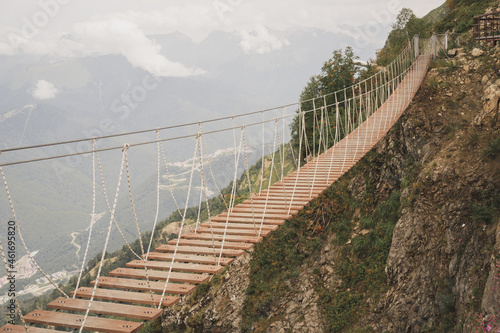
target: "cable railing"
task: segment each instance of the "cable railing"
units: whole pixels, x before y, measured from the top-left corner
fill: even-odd
[[[98,286],[113,223],[120,229],[115,217],[122,176],[126,174],[131,203],[134,208],[127,153],[133,147],[157,144],[157,210],[147,254],[142,256],[135,254],[144,268],[150,298],[144,302],[159,308],[166,303],[171,304],[175,299],[169,295],[178,286],[171,281],[175,275],[173,269],[178,249],[184,236],[183,228],[187,227],[186,214],[188,208],[196,170],[201,170],[200,175],[201,184],[199,198],[201,207],[203,195],[208,212],[209,227],[203,226],[198,216],[195,230],[209,234],[206,238],[212,242],[210,249],[214,249],[213,260],[217,268],[229,261],[221,259],[227,243],[236,238],[229,232],[230,214],[251,219],[255,232],[253,242],[267,232],[264,228],[267,211],[276,214],[276,195],[283,200],[284,213],[291,214],[294,198],[299,197],[301,202],[310,200],[328,186],[331,180],[330,172],[334,169],[341,174],[350,168],[378,139],[388,129],[410,102],[423,77],[416,76],[416,72],[425,70],[427,65],[418,61],[421,48],[426,55],[430,49],[427,42],[421,47],[417,36],[386,68],[369,77],[341,90],[307,100],[314,106],[310,109],[302,110],[303,101],[270,109],[179,125],[113,135],[22,147],[3,149],[3,154],[48,147],[78,143],[91,140],[94,149],[89,151],[13,161],[0,164],[0,169],[14,219],[20,232],[13,202],[2,167],[85,154],[93,154],[93,213],[95,208],[96,164],[97,159],[104,193],[106,192],[98,153],[121,149],[122,155],[114,201],[106,199],[110,217],[103,249],[94,286],[89,296],[90,300],[84,310],[86,314],[79,320],[81,332],[88,319],[96,318],[89,316],[94,298],[99,296]],[[193,138],[195,142],[190,169],[188,193],[182,210],[171,191],[171,195],[182,221],[173,253],[169,258],[171,265],[165,266],[168,273],[164,278],[165,282],[155,288],[162,291],[161,296],[153,293],[148,273],[147,262],[153,234],[157,226],[162,153],[168,178],[168,170],[162,142]],[[224,203],[228,212],[219,214],[218,219],[225,219],[223,229],[215,230],[210,214],[204,169],[211,168],[210,162],[205,159],[206,149],[205,136],[229,132],[233,135],[226,141],[233,141],[234,155],[234,172],[229,204]],[[252,190],[248,161],[244,163],[247,176],[252,213],[235,211],[239,162],[247,155],[246,128],[262,126],[262,166],[259,192]],[[298,123],[298,153],[294,158],[296,168],[286,184],[284,171],[285,149],[290,145],[290,154],[294,157],[294,150],[285,135],[287,121],[294,117]],[[147,133],[155,132],[158,139],[117,146],[97,148],[98,140]],[[159,132],[195,125],[199,126],[195,132],[184,135],[162,138]],[[262,114],[262,120],[236,126],[234,118]],[[232,126],[224,126],[203,132],[202,124],[215,123],[225,120],[233,120]],[[311,157],[311,161],[301,170],[301,151],[302,147]],[[273,124],[272,139],[266,139],[265,124]],[[270,151],[270,165],[264,165],[266,141]],[[266,112],[281,110],[281,115],[265,120]],[[304,118],[308,115],[313,117],[312,136]],[[263,186],[264,167],[269,168],[267,188]],[[287,115],[284,109],[296,106],[297,110]],[[34,258],[29,257],[38,269],[44,274]],[[137,236],[141,237],[136,215]],[[57,288],[57,284],[48,277],[49,281]],[[336,160],[336,149],[341,151]],[[261,203],[254,206],[253,199]],[[320,181],[318,177],[324,177],[326,181]],[[4,253],[0,242],[0,252]],[[273,184],[274,177],[279,181]],[[382,114],[376,113],[383,108]],[[299,185],[299,174],[302,178]],[[355,135],[349,140],[351,133]]]

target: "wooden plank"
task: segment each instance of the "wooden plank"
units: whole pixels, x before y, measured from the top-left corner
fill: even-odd
[[[309,195],[310,193],[317,194],[323,192],[323,190],[317,189],[313,189],[312,191],[308,189],[298,189],[294,190],[293,187],[287,188],[284,191],[281,187],[277,187],[275,188],[271,187],[270,189],[264,190],[261,192],[264,196],[265,195],[269,192],[270,193],[283,194],[290,195],[294,192],[295,195],[300,194],[305,195]]]
[[[212,255],[214,254],[214,248],[201,247],[179,246],[177,248],[177,253],[197,254]],[[244,250],[240,250],[228,249],[224,248],[222,251],[222,255],[228,257],[236,257],[244,254],[245,252]],[[161,245],[154,250],[161,252],[174,252],[176,247],[177,246],[171,245]],[[215,250],[216,254],[220,254],[220,250]],[[201,225],[203,226],[204,224],[209,225],[209,221]]]
[[[144,304],[158,306],[161,298],[161,295],[139,292],[134,292],[118,290],[97,288],[94,299],[106,300],[116,302],[122,302],[136,304]],[[76,297],[90,298],[92,294],[93,288],[87,287],[80,287],[76,292]],[[167,296],[165,295],[162,302],[162,306],[168,307],[180,302],[180,297],[174,296]],[[75,291],[70,293],[74,296]]]
[[[301,172],[298,176],[294,176],[284,180],[281,184],[285,184],[290,187],[301,186],[305,187],[311,185],[311,182],[315,179],[321,183],[325,184],[329,183],[331,178],[338,177],[341,173],[339,172],[335,173],[332,171],[330,172],[326,169],[318,169],[315,173],[314,171],[309,174],[306,172]]]
[[[182,235],[183,238],[188,239],[210,240],[214,240],[214,241],[218,240],[222,241],[224,239],[227,241],[232,242],[241,242],[258,243],[262,241],[263,237],[240,236],[234,235],[227,235],[224,237],[224,235],[199,234],[195,233],[186,233]]]
[[[293,215],[294,214],[287,214],[287,210],[279,210],[269,211],[266,209],[265,213],[264,210],[258,211],[254,211],[253,214],[256,217],[260,216],[261,217],[263,216],[268,219],[284,219],[285,217],[289,217]],[[236,211],[233,211],[229,214],[230,216],[234,214],[236,215],[239,214],[248,213],[252,214],[252,209],[250,208],[245,208],[241,211],[240,210]],[[229,212],[225,211],[221,213],[217,216],[227,216]]]
[[[162,314],[163,310],[155,308],[107,302],[93,300],[91,304],[90,311],[92,313],[114,316],[133,318],[143,320],[153,320],[157,318]],[[86,312],[89,304],[89,300],[72,298],[60,297],[47,304],[47,308],[52,309],[56,309],[70,311],[77,311]]]
[[[218,241],[213,241],[209,240],[209,241],[198,240],[182,239],[178,240],[174,239],[167,242],[172,245],[176,245],[179,240],[179,245],[196,246],[207,247],[211,247],[222,248],[222,242]],[[237,242],[232,242],[224,241],[224,249],[250,250],[254,245],[253,243]]]
[[[20,325],[7,324],[1,327],[0,328],[0,332],[11,333],[24,333],[26,332],[24,326]],[[28,326],[29,328],[29,332],[32,333],[59,333],[64,332],[64,331],[42,328],[32,326]]]
[[[75,329],[79,329],[83,321],[84,317],[83,315],[77,315],[59,312],[40,310],[35,310],[23,317],[26,322],[46,325],[50,325]],[[84,325],[84,329],[93,331],[97,331],[111,333],[132,333],[138,331],[143,325],[143,323],[112,319],[88,316]]]
[[[313,176],[308,179],[303,179],[299,181],[294,180],[290,179],[273,185],[271,188],[274,189],[283,191],[283,187],[287,191],[291,190],[296,192],[305,191],[310,191],[311,189],[314,191],[320,191],[329,186],[325,180],[326,177],[316,175],[316,177]]]
[[[261,228],[261,222],[256,219],[255,224],[245,223],[239,223],[231,222],[227,223],[227,228],[238,229],[247,229],[252,230]],[[212,227],[213,228],[224,228],[226,227],[226,223],[213,222],[206,222],[200,225],[203,227],[208,228]],[[273,231],[278,229],[278,225],[271,225],[263,224],[262,226],[262,230],[269,230]]]
[[[273,191],[280,191],[285,193],[294,189],[296,193],[303,193],[308,192],[312,190],[317,192],[322,190],[327,185],[319,183],[320,179],[322,180],[324,179],[318,176],[311,175],[308,180],[311,182],[301,184],[294,181],[291,182],[291,184],[277,183],[273,184],[270,188],[264,190],[260,193],[265,193],[270,190]],[[316,182],[313,187],[312,183],[315,178]]]
[[[162,293],[165,286],[165,282],[150,281],[133,279],[114,277],[100,277],[99,279],[98,286],[101,287],[121,289],[125,289],[141,291],[147,291],[151,290],[153,292]],[[165,290],[165,294],[169,294],[188,295],[197,287],[194,285],[173,283],[169,281]],[[96,281],[91,281],[91,285],[94,285]]]
[[[227,217],[221,216],[211,217],[211,222],[221,222],[225,223],[227,219],[229,222],[248,223],[253,223],[256,221],[252,218],[238,217],[234,217],[230,216],[228,220]],[[264,219],[266,225],[282,225],[286,222],[285,221],[284,219]],[[262,217],[258,218],[256,217],[257,222],[258,221],[262,221]]]
[[[236,207],[247,208],[257,207],[261,208],[266,206],[275,209],[285,209],[288,211],[289,208],[298,211],[302,209],[305,205],[304,203],[303,205],[295,204],[291,205],[283,203],[281,204],[271,203],[265,204],[265,201],[259,200],[260,201],[254,200],[253,199],[253,204],[249,199],[248,201],[244,201],[244,202],[237,205]]]
[[[174,263],[172,266],[172,270],[179,271],[199,273],[205,273],[216,274],[222,270],[224,266],[206,265],[196,264]],[[153,261],[149,261],[149,260],[145,262],[147,268],[165,270],[170,270],[171,262]],[[126,267],[135,268],[144,268],[144,261],[140,260],[134,260],[126,264]]]
[[[232,212],[228,214],[229,213],[225,212],[220,214],[219,213],[218,217],[225,217],[229,215],[231,217],[242,217],[253,218],[255,217],[256,219],[260,217],[260,219],[264,218],[264,222],[265,221],[269,220],[282,219],[284,220],[289,218],[293,215],[281,214],[269,214],[266,212],[265,214],[261,213],[257,213],[253,214],[250,212]]]
[[[283,201],[290,200],[292,196],[292,193],[287,193],[286,196],[282,193],[270,193],[268,197],[270,201],[272,197],[275,200]],[[296,198],[302,199],[300,200],[306,199],[311,201],[315,198],[319,196],[321,193],[312,193],[312,195],[306,194],[295,193],[293,196],[294,200]]]
[[[328,174],[316,174],[309,177],[306,175],[300,175],[299,179],[285,179],[282,183],[281,181],[280,186],[284,183],[287,188],[298,188],[296,189],[302,188],[311,189],[311,185],[315,186],[312,188],[320,188],[320,186],[328,186],[329,182],[327,178]],[[330,174],[330,178],[333,178],[333,174]]]
[[[290,202],[290,201],[292,197],[292,192],[289,192],[283,193],[283,191],[278,192],[274,191],[270,191],[268,196],[267,192],[261,194],[264,198],[268,197],[269,199],[274,198],[279,198],[280,201],[286,202]],[[309,194],[311,193],[294,193],[293,198],[296,199],[304,200],[305,199],[310,200],[316,196],[317,196],[321,193],[312,193],[312,195]]]
[[[317,178],[320,177],[320,181],[324,183],[325,184],[330,184],[344,174],[343,172],[332,172],[328,173],[328,171],[322,171],[320,170],[316,175]],[[299,176],[299,181],[303,183],[303,184],[307,184],[314,178],[314,174],[309,176],[306,174],[302,174],[302,172]],[[285,181],[293,187],[293,184],[296,182],[295,177],[293,179],[287,180]]]
[[[277,200],[270,198],[267,200],[267,204],[276,205],[282,205],[289,206],[291,201],[293,206],[294,205],[299,205],[302,207],[308,204],[309,204],[309,200],[296,198],[294,197],[292,202],[289,197],[288,200],[284,201],[285,200]],[[266,200],[266,196],[260,195],[262,196],[256,195],[252,197],[253,202],[257,202],[260,204],[265,204]],[[248,199],[243,202],[249,204],[251,203],[250,199]]]
[[[259,233],[257,229],[257,233],[254,229],[233,229],[229,228],[225,229],[219,228],[214,228],[210,229],[210,228],[199,227],[197,230],[197,233],[202,234],[208,234],[221,235],[226,234],[226,238],[228,235],[249,236],[258,236]],[[268,235],[268,234],[272,232],[272,230],[262,230],[260,234],[264,237]]]
[[[187,273],[171,272],[169,281],[186,283],[199,284],[206,282],[210,279],[210,275],[202,274]],[[140,279],[146,279],[146,270],[142,268],[143,269],[127,268],[118,268],[108,273],[110,276],[123,277],[133,278]],[[148,279],[153,280],[166,280],[169,272],[156,270],[148,269],[147,274]]]
[[[213,255],[213,250],[211,255],[198,255],[182,254],[176,253],[175,262],[184,262],[206,264],[210,264],[215,265],[219,262],[218,254],[215,258]],[[148,260],[156,260],[171,261],[173,257],[173,253],[149,252]],[[224,266],[228,265],[234,261],[234,258],[220,258],[220,265]]]
[[[289,209],[281,208],[275,209],[277,208],[252,207],[241,207],[238,205],[233,208],[232,212],[250,212],[255,214],[256,215],[258,214],[263,215],[261,214],[265,212],[266,216],[272,214],[287,214],[288,210]],[[289,215],[293,215],[297,213],[299,211],[297,210],[291,209]]]

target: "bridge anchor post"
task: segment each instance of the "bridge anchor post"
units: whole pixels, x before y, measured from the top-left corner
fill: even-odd
[[[433,33],[432,38],[431,36],[432,44],[432,50],[433,60],[435,60],[437,56],[437,38],[436,33]]]
[[[418,34],[414,36],[414,44],[415,58],[416,58],[420,55],[419,48],[419,36]]]

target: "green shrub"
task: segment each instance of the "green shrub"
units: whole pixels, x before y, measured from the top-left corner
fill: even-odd
[[[488,159],[493,160],[500,154],[500,137],[498,137],[493,140],[489,142],[487,147],[483,150],[483,156]]]
[[[493,219],[492,210],[490,206],[485,204],[476,203],[472,203],[470,208],[471,214],[471,218],[475,221],[482,224],[482,223],[486,223],[487,224],[491,223]]]

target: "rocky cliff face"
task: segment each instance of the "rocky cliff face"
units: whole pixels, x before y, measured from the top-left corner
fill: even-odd
[[[497,103],[500,92],[500,78],[494,70],[495,63],[500,65],[500,49],[474,56],[469,52],[460,53],[455,59],[436,61],[415,99],[400,121],[364,160],[323,196],[306,208],[284,233],[293,246],[281,241],[282,234],[272,235],[268,241],[243,257],[197,293],[166,313],[162,320],[163,326],[176,331],[219,332],[265,331],[270,332],[318,332],[341,331],[374,332],[475,332],[482,328],[495,327],[495,317],[500,324],[500,292],[497,287],[500,267],[500,136]],[[299,258],[293,266],[275,262],[265,251],[280,250],[277,244]],[[277,281],[272,292],[258,291],[259,284]],[[257,274],[258,269],[271,272],[266,281]],[[285,273],[272,273],[275,265],[280,265]],[[344,202],[340,195],[349,197],[351,201]],[[390,237],[386,247],[384,239],[388,233]],[[393,218],[394,224],[383,224]],[[377,259],[381,266],[372,265]]]
[[[493,123],[498,98],[495,93],[500,91],[496,85],[496,75],[490,66],[497,62],[499,51],[490,53],[470,52],[476,56],[465,54],[456,59],[438,62],[439,68],[432,69],[413,106],[402,120],[401,131],[394,137],[389,137],[387,142],[399,142],[404,148],[403,158],[410,156],[422,166],[415,182],[402,192],[402,200],[408,201],[395,228],[390,252],[387,261],[386,270],[389,289],[379,309],[381,322],[376,327],[396,332],[417,332],[434,328],[440,331],[474,332],[481,326],[493,325],[493,319],[500,309],[500,293],[494,286],[498,273],[500,237],[499,221],[500,169],[498,157],[499,139],[498,124]],[[489,152],[496,149],[497,159],[488,158]]]

